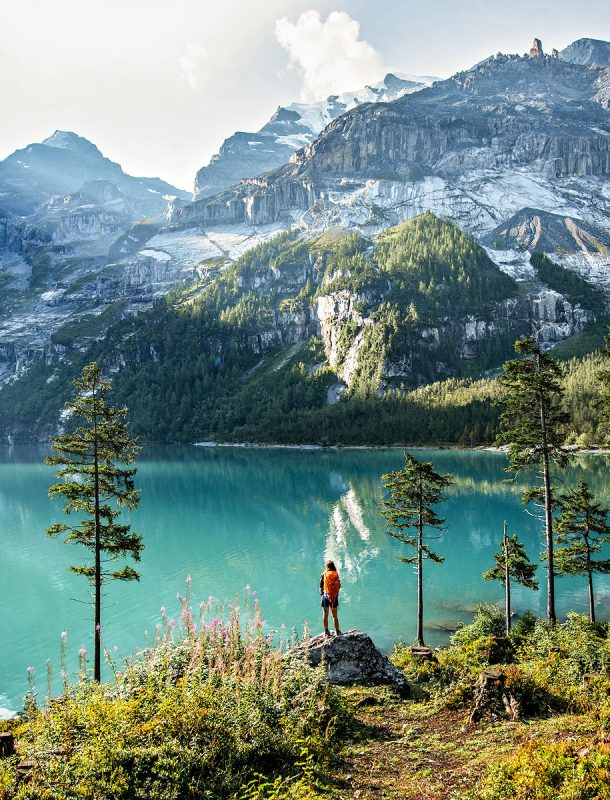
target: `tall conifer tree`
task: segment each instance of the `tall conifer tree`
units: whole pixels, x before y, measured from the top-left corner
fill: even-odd
[[[539,468],[542,483],[545,526],[547,577],[547,617],[552,624],[556,622],[554,582],[555,577],[551,477],[551,467],[553,463],[560,468],[568,463],[568,455],[563,445],[568,417],[559,407],[563,392],[560,381],[561,368],[549,355],[542,352],[533,339],[527,338],[515,342],[515,350],[524,357],[504,363],[504,373],[499,379],[502,394],[500,402],[505,407],[501,417],[502,430],[497,439],[497,444],[508,444],[509,471],[518,472],[527,467]]]
[[[385,488],[391,493],[389,499],[384,501],[382,512],[387,524],[387,533],[415,551],[412,556],[400,557],[401,562],[415,565],[417,574],[417,623],[416,638],[419,645],[424,646],[423,629],[423,560],[429,559],[436,563],[442,563],[445,558],[435,553],[425,539],[431,536],[425,533],[425,528],[441,529],[445,520],[438,517],[433,506],[446,499],[443,491],[454,482],[449,475],[441,475],[434,471],[432,462],[419,462],[409,453],[405,452],[405,465],[402,469],[382,476]],[[409,529],[414,529],[414,534],[408,533]]]
[[[65,542],[75,542],[89,549],[93,557],[93,563],[69,567],[72,571],[85,576],[92,583],[94,614],[94,680],[101,680],[101,588],[105,580],[139,580],[139,574],[130,566],[109,570],[103,566],[128,556],[139,562],[143,545],[141,536],[132,532],[130,526],[117,523],[121,508],[134,509],[139,501],[139,493],[134,484],[135,468],[128,466],[135,461],[138,450],[136,440],[130,438],[125,420],[127,408],[117,409],[107,403],[106,396],[111,386],[110,381],[103,379],[100,366],[92,361],[73,383],[76,393],[75,399],[65,404],[70,417],[82,420],[83,424],[69,432],[53,438],[52,445],[54,453],[46,458],[46,463],[58,467],[57,477],[61,480],[49,488],[50,496],[61,496],[67,501],[64,510],[67,514],[75,513],[80,519],[74,527],[60,522],[50,527],[47,532],[51,536],[66,533]]]
[[[558,547],[556,553],[556,565],[558,573],[583,576],[587,577],[589,605],[589,614],[591,622],[595,622],[595,606],[593,584],[593,572],[605,574],[610,573],[610,559],[594,559],[594,555],[600,553],[602,544],[610,542],[610,527],[607,523],[608,509],[602,507],[595,499],[586,482],[581,480],[576,488],[559,497],[558,502],[561,512],[556,524],[556,530]]]
[[[495,555],[495,566],[483,573],[484,580],[497,580],[505,587],[505,616],[506,632],[508,637],[511,627],[511,585],[512,581],[537,591],[538,584],[534,577],[537,566],[528,559],[524,546],[518,539],[516,534],[509,536],[507,532],[507,524],[505,520],[503,537],[499,551]]]

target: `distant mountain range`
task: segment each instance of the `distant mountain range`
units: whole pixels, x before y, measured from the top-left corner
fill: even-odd
[[[548,347],[605,323],[604,298],[610,291],[610,43],[582,38],[560,52],[545,53],[538,39],[524,56],[497,54],[446,80],[388,75],[381,83],[316,104],[282,106],[258,133],[234,133],[196,177],[196,198],[157,179],[130,177],[86,139],[61,131],[0,161],[0,380],[15,398],[21,385],[30,395],[73,372],[84,357],[98,353],[118,376],[128,404],[135,386],[119,376],[163,359],[163,382],[181,381],[191,393],[217,391],[209,363],[230,363],[233,377],[277,357],[266,373],[270,381],[308,345],[324,365],[329,404],[361,384],[369,393],[500,365],[515,332],[530,332]],[[493,306],[493,289],[460,305],[459,283],[469,286],[492,268],[508,277],[499,306]],[[172,348],[196,347],[204,365],[196,376],[189,357],[180,360],[180,379],[173,372]],[[152,301],[181,286],[173,301],[186,315],[156,317]],[[436,294],[439,281],[459,256],[460,273],[451,273],[451,315]],[[408,258],[412,271],[382,256],[394,236],[401,238],[400,258]],[[419,268],[414,253],[426,253],[428,271],[419,289],[408,284]],[[245,252],[288,229],[292,233],[275,248]],[[166,326],[170,333],[148,349],[143,345],[156,324]],[[531,253],[548,254],[556,265],[539,270],[530,260]],[[31,414],[51,414],[37,430],[50,431],[57,422],[52,413],[33,406]],[[189,309],[201,297],[206,321]],[[396,284],[392,290],[382,274],[390,265]],[[474,254],[477,272],[470,275],[468,253]],[[156,431],[178,431],[160,421]],[[99,343],[111,340],[116,357]],[[400,225],[419,216],[412,229]]]
[[[406,94],[414,92],[438,80],[430,76],[397,76],[389,73],[382,81],[355,92],[330,96],[326,100],[311,104],[293,103],[285,107],[280,106],[268,122],[256,133],[237,132],[224,141],[218,153],[213,156],[209,164],[198,171],[195,181],[195,200],[212,196],[244,179],[268,172],[286,163],[294,152],[312,142],[327,125],[343,113],[365,103],[391,102]]]
[[[15,152],[0,162],[0,212],[23,216],[31,215],[42,204],[53,197],[75,195],[86,182],[103,180],[111,183],[132,206],[135,214],[154,214],[164,211],[171,196],[189,199],[190,195],[157,178],[137,178],[125,174],[120,165],[105,158],[96,146],[86,139],[71,132],[56,131],[41,143],[35,143]]]
[[[471,232],[484,235],[525,206],[580,217],[584,213],[592,223],[608,226],[607,178],[610,171],[610,72],[607,67],[572,63],[534,48],[528,57],[494,55],[471,69],[385,104],[357,106],[328,125],[315,141],[298,151],[288,164],[264,176],[246,180],[213,198],[198,200],[175,211],[170,220],[174,225],[263,224],[296,224],[320,230],[336,224],[381,229],[429,209],[454,220]],[[577,50],[581,55],[586,47],[581,41]]]

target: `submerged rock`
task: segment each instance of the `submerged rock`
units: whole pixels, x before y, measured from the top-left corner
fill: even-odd
[[[403,694],[409,694],[409,686],[405,677],[380,650],[376,648],[372,640],[366,633],[356,630],[352,630],[338,636],[334,635],[328,638],[321,634],[310,639],[287,653],[287,657],[301,660],[313,667],[323,665],[327,672],[329,682],[338,685],[362,685],[369,686],[383,684],[392,684]]]

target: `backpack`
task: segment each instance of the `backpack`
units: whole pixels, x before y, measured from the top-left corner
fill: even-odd
[[[331,601],[336,601],[338,598],[339,591],[341,584],[338,573],[335,571],[326,571],[323,573],[324,583],[324,590]]]

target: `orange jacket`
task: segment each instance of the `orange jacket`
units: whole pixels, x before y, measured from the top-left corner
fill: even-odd
[[[322,575],[324,592],[326,593],[331,601],[337,600],[341,584],[338,572],[329,570],[325,570]]]

